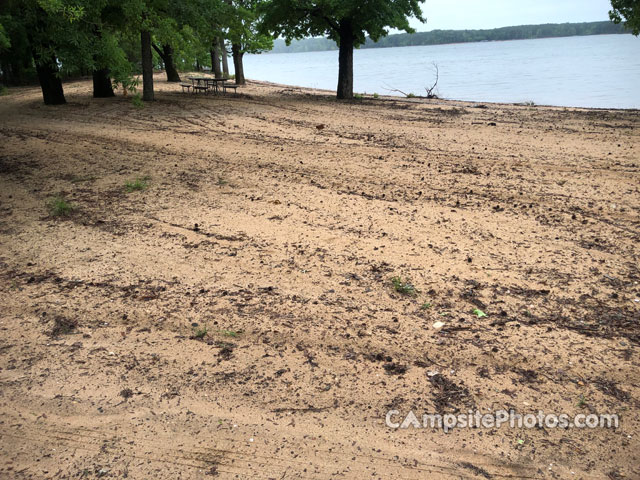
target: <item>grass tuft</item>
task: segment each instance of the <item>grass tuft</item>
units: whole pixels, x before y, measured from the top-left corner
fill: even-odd
[[[410,296],[415,296],[419,293],[415,286],[408,281],[404,280],[400,277],[394,277],[390,280],[395,291],[403,295]]]
[[[52,217],[67,217],[73,212],[74,208],[71,204],[61,197],[55,197],[49,201],[48,206],[49,211]]]
[[[207,336],[208,332],[207,328],[205,325],[204,327],[197,329],[194,331],[193,338],[200,339],[202,339]]]
[[[235,338],[241,335],[242,332],[240,331],[228,330],[222,330],[221,333],[225,336],[231,337]]]
[[[133,181],[126,181],[125,188],[128,193],[131,193],[137,191],[142,191],[148,189],[148,183],[149,177],[144,177],[140,178],[137,178]]]

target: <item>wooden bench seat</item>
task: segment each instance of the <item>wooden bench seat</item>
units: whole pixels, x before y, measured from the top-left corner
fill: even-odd
[[[237,89],[239,85],[235,84],[229,84],[223,83],[222,85],[223,89],[223,93],[226,94],[228,88],[229,89],[233,89],[235,95],[237,93]]]
[[[200,92],[207,93],[207,92],[209,89],[209,87],[204,85],[195,85],[192,87],[195,93]]]
[[[180,83],[180,85],[182,88],[182,92],[185,92],[185,89],[188,93],[192,87],[192,84],[188,83]]]

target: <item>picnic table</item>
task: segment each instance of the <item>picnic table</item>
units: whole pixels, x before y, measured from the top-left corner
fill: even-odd
[[[211,87],[216,95],[220,92],[219,84],[225,85],[223,84],[229,80],[225,78],[213,78],[205,76],[191,76],[187,78],[192,82],[191,84],[181,85],[184,89],[189,87],[193,88],[194,93],[201,91],[204,93],[208,92]],[[223,88],[223,92],[226,93],[226,89]]]

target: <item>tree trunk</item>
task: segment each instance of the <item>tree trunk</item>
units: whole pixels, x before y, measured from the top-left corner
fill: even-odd
[[[181,81],[173,60],[173,50],[171,46],[167,45],[163,46],[163,49],[160,49],[157,45],[152,43],[152,47],[160,57],[164,65],[168,83],[169,82],[179,82]]]
[[[141,51],[142,63],[143,85],[143,100],[148,101],[154,101],[153,69],[153,59],[151,47],[151,36],[149,31],[141,31]]]
[[[167,82],[180,82],[181,80],[174,61],[174,55],[173,48],[168,44],[163,46],[163,53],[162,58],[165,65],[165,69],[167,77]]]
[[[98,70],[94,70],[92,74],[93,76],[93,98],[107,98],[115,96],[113,89],[109,70],[106,68]]]
[[[337,94],[337,99],[353,99],[353,61],[354,37],[350,21],[347,20],[340,23],[339,67]]]
[[[214,74],[216,79],[222,78],[221,62],[220,53],[221,55],[220,49],[220,45],[218,39],[215,39],[213,43],[212,49],[210,50],[212,66],[212,70]]]
[[[66,103],[61,80],[58,75],[57,61],[55,57],[45,60],[37,57],[34,51],[34,57],[38,79],[42,90],[44,103],[47,105],[58,105]]]
[[[225,78],[229,78],[229,74],[228,55],[226,48],[224,39],[220,37],[220,47],[222,63],[223,73],[223,77]]]
[[[235,75],[235,83],[238,85],[245,85],[245,80],[243,66],[243,56],[244,54],[241,50],[240,45],[236,44],[232,44],[232,53],[234,65]]]
[[[27,37],[32,49],[31,52],[35,63],[37,76],[42,90],[44,103],[47,105],[58,105],[66,103],[61,80],[58,74],[59,72],[57,59],[54,53],[47,54],[50,55],[44,58],[37,52],[36,43],[28,29]],[[44,31],[46,25],[45,20],[47,15],[42,8],[38,7],[36,15],[35,25],[30,25],[30,28],[36,31]],[[46,52],[50,50],[50,45],[41,43],[42,51]]]

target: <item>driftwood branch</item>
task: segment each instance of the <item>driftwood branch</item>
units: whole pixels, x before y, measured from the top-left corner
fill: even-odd
[[[385,87],[385,90],[392,92],[396,92],[401,94],[408,98],[418,97],[419,98],[435,99],[439,98],[435,92],[438,84],[439,78],[439,67],[434,61],[433,66],[435,70],[435,81],[431,87],[425,87],[426,93],[427,93],[426,97],[419,97],[411,93],[407,93],[399,89],[389,87],[389,88]]]
[[[430,99],[438,98],[438,97],[434,92],[437,87],[437,86],[439,79],[439,69],[437,63],[434,62],[433,65],[435,72],[436,75],[434,84],[429,88],[425,86],[425,89],[427,93],[427,98]]]
[[[414,95],[410,93],[406,93],[398,89],[392,88],[384,88],[389,92],[395,92],[400,93],[406,97],[412,96]]]

